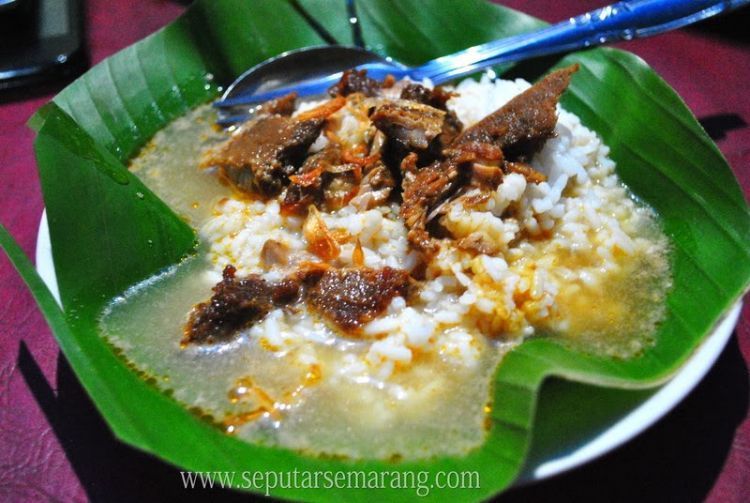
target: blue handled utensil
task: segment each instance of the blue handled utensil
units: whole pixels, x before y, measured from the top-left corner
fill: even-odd
[[[322,94],[339,80],[344,70],[354,68],[367,71],[370,77],[380,80],[391,74],[397,79],[408,77],[414,80],[430,79],[435,85],[466,76],[494,65],[595,46],[607,43],[651,36],[688,25],[747,4],[750,0],[633,0],[620,2],[588,12],[542,29],[482,44],[411,67],[360,48],[337,46],[310,47],[287,52],[257,65],[244,73],[228,87],[222,98],[213,104],[220,109],[218,124],[226,126],[242,122],[251,117],[259,103],[294,92],[302,97]]]

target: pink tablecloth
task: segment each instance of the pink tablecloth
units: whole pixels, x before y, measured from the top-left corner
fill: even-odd
[[[3,256],[0,260],[0,501],[156,500],[191,499],[209,496],[205,491],[184,491],[177,470],[114,440],[76,380],[22,282]],[[653,500],[742,502],[750,498],[750,422],[748,418],[748,362],[750,358],[750,310],[746,308],[734,337],[705,381],[666,418],[623,448],[587,466],[532,487],[511,491],[506,497],[511,500]],[[620,44],[643,57],[676,89],[714,137],[738,177],[747,196],[750,190],[750,102],[746,95],[750,78],[750,42],[746,29],[750,15],[747,10],[706,26],[671,33],[657,38]],[[36,108],[49,99],[50,95],[0,104],[0,222],[7,226],[29,255],[33,257],[38,222],[43,207],[32,149],[33,134],[24,123]],[[94,63],[166,24],[183,10],[177,3],[161,0],[90,0],[87,18],[89,48]],[[598,1],[513,0],[506,3],[547,20],[554,21],[605,3]],[[239,500],[237,493],[215,492],[211,496]]]

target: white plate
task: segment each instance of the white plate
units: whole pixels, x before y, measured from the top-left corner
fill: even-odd
[[[613,417],[611,423],[602,431],[593,432],[581,442],[560,453],[546,446],[539,446],[531,451],[526,464],[516,483],[520,485],[550,477],[579,466],[603,455],[628,441],[651,426],[679,403],[701,380],[713,365],[728,341],[737,323],[743,302],[738,301],[731,309],[716,325],[713,330],[677,374],[667,383],[653,390],[652,394],[643,398],[639,404],[627,412]],[[59,292],[52,257],[49,233],[45,211],[40,222],[36,250],[36,267],[41,277],[59,302]],[[555,455],[539,455],[540,452],[555,452]]]

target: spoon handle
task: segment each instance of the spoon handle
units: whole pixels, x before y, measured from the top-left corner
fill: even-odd
[[[416,79],[428,78],[437,84],[468,75],[492,65],[573,50],[618,41],[651,36],[684,26],[749,3],[749,0],[632,0],[620,2],[594,10],[540,30],[490,42],[435,59],[421,66],[413,68],[410,74]]]

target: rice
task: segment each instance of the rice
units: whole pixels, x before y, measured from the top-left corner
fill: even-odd
[[[411,366],[417,354],[433,354],[458,366],[475,366],[483,337],[510,346],[540,331],[566,331],[575,313],[561,305],[561,295],[601,287],[635,257],[664,254],[665,244],[648,231],[656,219],[651,210],[635,203],[619,180],[607,146],[573,114],[560,109],[555,135],[533,159],[531,165],[548,178],[543,183],[530,183],[520,174],[508,173],[489,199],[467,208],[460,197],[451,202],[440,223],[456,238],[480,237],[495,248],[492,254],[473,254],[459,248],[450,241],[443,241],[439,254],[428,265],[425,280],[417,300],[407,307],[404,298],[395,298],[385,316],[372,321],[363,328],[363,343],[368,347],[357,357],[349,355],[345,373],[350,379],[371,378],[384,383],[398,370]],[[306,249],[299,218],[281,216],[277,199],[264,202],[224,199],[214,209],[215,215],[201,228],[201,237],[210,244],[209,256],[217,274],[226,264],[233,264],[241,274],[260,273],[270,279],[278,279],[301,262],[316,260]],[[351,203],[342,209],[322,216],[331,232],[343,231],[360,239],[367,267],[391,267],[411,270],[418,264],[418,256],[410,250],[396,203],[361,212]],[[276,310],[250,330],[254,337],[263,337],[272,351],[302,350],[305,358],[315,360],[315,346],[333,339],[335,334],[303,308],[295,312]],[[486,75],[478,81],[466,80],[458,84],[448,104],[467,128],[530,86],[526,81],[493,80]],[[288,268],[267,270],[259,263],[260,250],[267,239],[281,241],[293,252]],[[337,135],[354,143],[367,136],[355,114],[346,106],[332,118],[338,125]],[[354,244],[346,243],[334,266],[352,266]],[[311,150],[323,149],[327,141],[322,134]],[[301,111],[313,105],[302,104]]]

